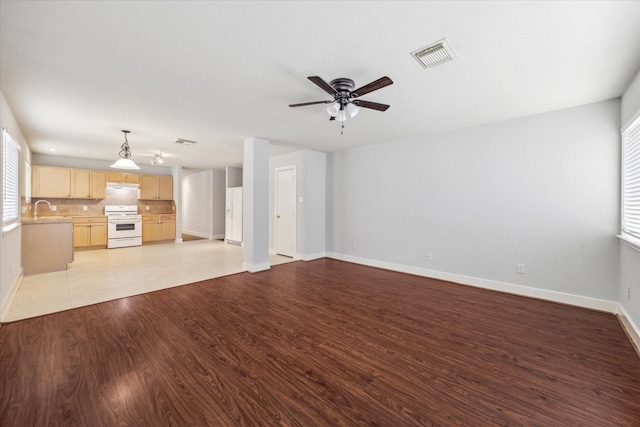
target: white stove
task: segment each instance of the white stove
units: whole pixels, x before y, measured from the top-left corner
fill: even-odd
[[[105,215],[107,215],[107,248],[117,248],[134,246],[138,246],[142,245],[142,215],[138,214],[136,205],[105,205]]]

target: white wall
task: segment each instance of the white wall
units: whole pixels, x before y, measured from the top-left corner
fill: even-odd
[[[21,259],[21,228],[19,227],[5,233],[0,233],[0,321],[4,317],[14,294],[17,289],[22,272]],[[25,162],[31,162],[31,153],[26,140],[21,130],[3,93],[0,91],[0,124],[2,128],[6,128],[8,132],[15,141],[20,144],[21,148],[19,160],[19,185],[21,195],[24,195],[25,181]],[[0,187],[2,186],[3,176],[0,172]],[[0,145],[0,159],[3,149],[1,143]],[[2,201],[0,197],[0,212],[2,209]]]
[[[624,314],[635,329],[637,335],[640,336],[640,249],[632,247],[624,243],[620,242],[620,271],[619,294],[619,302]],[[621,126],[625,125],[634,117],[640,113],[640,71],[622,96],[621,103]],[[628,286],[630,290],[630,297],[628,300],[626,294]]]
[[[414,273],[439,276],[441,272],[470,284],[507,284],[501,288],[512,290],[543,290],[545,295],[561,293],[570,301],[573,295],[595,299],[610,307],[618,299],[618,243],[616,237],[619,227],[619,146],[620,100],[604,102],[457,131],[337,152],[330,155],[328,186],[328,249],[335,257],[388,266],[409,266]],[[525,274],[516,273],[516,264],[525,264]],[[431,261],[426,260],[426,252],[431,252]]]
[[[275,252],[275,240],[274,236],[275,230],[275,169],[279,167],[296,165],[296,198],[297,202],[296,211],[296,258],[308,260],[325,256],[326,250],[325,240],[326,236],[326,154],[307,150],[270,157],[269,163],[269,247],[271,252]]]
[[[183,176],[182,191],[183,232],[210,239],[224,238],[225,184],[225,172],[210,170]]]

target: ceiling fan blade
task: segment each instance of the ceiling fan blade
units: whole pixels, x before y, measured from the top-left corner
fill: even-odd
[[[373,109],[379,111],[386,111],[390,106],[386,104],[384,104],[373,102],[362,100],[354,100],[353,103],[354,104],[360,107],[364,108]]]
[[[336,120],[336,117],[334,116],[330,116],[329,120],[332,121]]]
[[[329,84],[320,77],[318,76],[310,76],[307,78],[319,87],[331,95],[336,95],[337,93]]]
[[[310,105],[321,104],[331,103],[335,101],[332,100],[330,101],[318,101],[302,103],[294,104],[290,104],[289,107],[297,107]]]
[[[353,97],[358,97],[368,93],[382,88],[392,84],[393,82],[389,77],[385,76],[377,80],[359,88],[351,92]]]

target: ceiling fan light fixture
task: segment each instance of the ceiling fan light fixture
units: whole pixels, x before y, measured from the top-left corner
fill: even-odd
[[[342,122],[346,121],[346,112],[344,109],[340,109],[337,114],[336,119],[337,121]]]
[[[349,103],[347,106],[347,110],[348,112],[350,117],[353,118],[357,116],[361,109],[356,105],[352,104],[354,103]]]
[[[333,117],[337,116],[339,111],[340,111],[340,105],[338,102],[334,102],[327,107],[327,111],[329,115]]]
[[[130,159],[131,155],[131,151],[127,139],[127,134],[131,132],[127,130],[121,130],[124,134],[125,141],[122,145],[119,154],[120,158],[114,164],[110,165],[111,168],[120,169],[127,169],[131,170],[140,169],[135,163],[134,161]]]

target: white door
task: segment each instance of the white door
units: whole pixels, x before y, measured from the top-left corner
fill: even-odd
[[[227,188],[226,193],[226,208],[225,231],[225,240],[238,243],[242,242],[242,187],[235,187],[233,188]]]
[[[296,172],[294,167],[276,169],[276,192],[275,233],[275,249],[277,254],[293,257],[295,253],[296,225]]]
[[[243,214],[242,213],[242,191],[243,191],[242,187],[233,188],[233,204],[232,208],[233,212],[232,229],[232,240],[238,242],[242,242],[243,238],[242,219]]]

